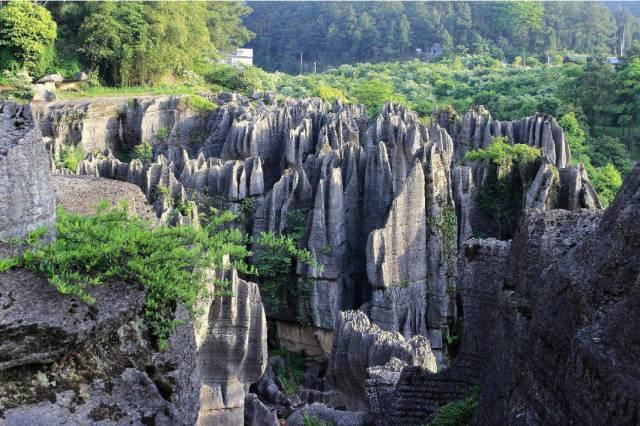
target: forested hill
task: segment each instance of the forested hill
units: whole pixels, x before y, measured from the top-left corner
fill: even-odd
[[[314,66],[321,71],[343,63],[387,61],[415,57],[417,48],[425,52],[435,43],[439,43],[446,52],[490,54],[494,57],[511,61],[518,56],[532,56],[543,61],[563,53],[572,52],[603,56],[618,54],[624,32],[625,45],[630,46],[633,39],[639,37],[639,20],[629,8],[637,8],[637,4],[622,2],[610,5],[600,2],[506,2],[301,2],[292,7],[288,2],[247,2],[254,11],[244,19],[245,25],[257,35],[248,45],[254,48],[255,64],[268,70],[299,72],[302,63],[303,71],[314,71]]]

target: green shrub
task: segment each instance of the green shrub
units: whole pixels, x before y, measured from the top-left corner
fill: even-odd
[[[189,95],[180,98],[180,106],[186,109],[190,109],[194,111],[200,115],[205,115],[208,113],[215,111],[218,107],[216,104],[205,98],[199,95]]]
[[[319,419],[307,412],[303,412],[303,426],[332,426],[332,422],[327,421]]]
[[[328,102],[332,102],[337,99],[341,102],[347,102],[347,97],[342,90],[325,85],[319,85],[314,92],[314,96],[320,97],[322,99]]]
[[[15,72],[13,72],[6,70],[3,73],[5,79],[11,87],[11,95],[19,99],[27,100],[32,98],[35,93],[31,82],[31,78],[25,69]]]
[[[150,164],[153,160],[153,147],[147,140],[141,144],[134,147],[133,152],[133,158],[138,159],[142,162],[145,166]]]
[[[480,394],[480,390],[479,387],[473,387],[463,400],[455,401],[440,407],[436,415],[429,424],[431,426],[463,426],[468,425],[471,420],[474,411],[477,405]]]
[[[494,138],[493,142],[485,149],[473,150],[466,153],[463,159],[463,163],[480,160],[489,160],[495,167],[490,169],[483,184],[478,188],[477,201],[480,209],[494,219],[501,238],[509,238],[519,218],[519,214],[521,210],[523,193],[526,186],[535,174],[540,155],[540,149],[521,144],[509,145],[504,138]]]
[[[539,158],[541,152],[539,148],[531,147],[525,144],[519,144],[509,145],[505,137],[498,137],[493,139],[492,143],[485,149],[472,150],[466,153],[463,159],[463,163],[476,160],[490,160],[495,166],[506,167],[513,163],[522,164],[529,163]]]
[[[272,351],[270,355],[277,355],[282,357],[284,361],[284,367],[276,367],[275,372],[283,386],[283,393],[287,396],[291,396],[295,394],[303,380],[307,362],[307,357],[304,352],[293,352],[282,348],[275,351]]]
[[[168,128],[164,127],[161,127],[156,131],[155,136],[158,140],[163,141],[167,139],[169,135],[169,131]]]
[[[87,152],[80,146],[64,146],[61,155],[61,162],[62,166],[70,170],[75,173],[77,172],[77,168],[79,163],[86,158]]]

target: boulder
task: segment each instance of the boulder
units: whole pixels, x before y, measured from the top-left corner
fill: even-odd
[[[37,83],[50,83],[48,82],[55,83],[61,83],[64,79],[62,75],[57,73],[47,75],[37,80]]]

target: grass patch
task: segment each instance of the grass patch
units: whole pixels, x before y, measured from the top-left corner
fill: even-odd
[[[206,88],[193,87],[185,85],[157,85],[155,86],[140,86],[122,87],[86,86],[78,91],[59,91],[56,94],[59,99],[72,99],[98,97],[135,96],[150,95],[189,95],[201,92]]]
[[[186,109],[190,109],[194,111],[200,115],[205,115],[216,110],[218,107],[216,104],[205,98],[199,95],[191,95],[180,98],[180,106]]]

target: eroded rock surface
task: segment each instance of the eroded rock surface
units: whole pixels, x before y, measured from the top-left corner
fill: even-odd
[[[17,246],[10,241],[15,238],[22,239],[29,233],[43,226],[52,231],[55,218],[55,198],[51,181],[50,168],[39,127],[34,123],[31,107],[27,105],[0,102],[0,258],[15,253]]]
[[[367,368],[385,364],[393,358],[400,360],[410,365],[417,365],[428,371],[433,372],[437,371],[436,360],[431,350],[428,339],[422,336],[415,336],[407,340],[399,333],[381,330],[377,325],[371,323],[365,314],[360,311],[341,312],[339,326],[334,337],[334,344],[329,364],[332,378],[338,389],[349,398],[349,404],[355,408],[366,408],[365,383],[367,376]]]

